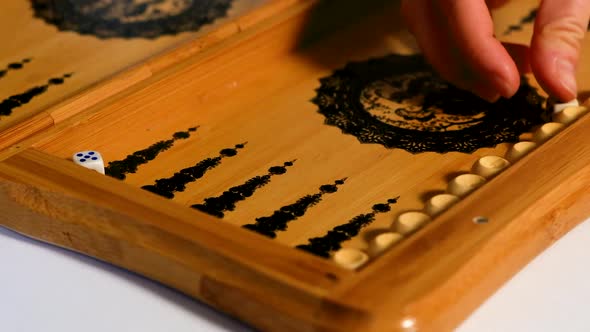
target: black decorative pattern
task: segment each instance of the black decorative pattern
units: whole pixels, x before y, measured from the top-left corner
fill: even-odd
[[[400,148],[412,153],[431,152],[444,153],[454,151],[469,153],[484,147],[491,147],[504,142],[516,142],[520,134],[530,129],[533,125],[543,123],[548,117],[542,106],[543,100],[524,78],[521,87],[512,99],[501,99],[495,103],[489,103],[469,93],[451,86],[438,77],[422,56],[390,55],[386,57],[348,64],[344,69],[337,70],[332,76],[321,79],[321,85],[313,102],[319,106],[319,112],[326,117],[325,123],[340,128],[344,133],[354,135],[362,143],[377,143],[389,148]]]
[[[175,192],[181,192],[185,190],[187,184],[195,181],[203,177],[205,173],[219,165],[224,157],[232,157],[238,154],[238,150],[244,148],[246,143],[236,145],[232,148],[227,148],[220,151],[218,156],[211,158],[207,158],[190,167],[181,170],[173,175],[172,177],[156,180],[155,184],[144,186],[141,188],[167,198],[173,198]]]
[[[198,127],[192,127],[186,131],[174,133],[171,139],[157,142],[145,149],[134,152],[122,160],[113,161],[109,162],[107,167],[105,169],[105,174],[121,180],[125,179],[127,174],[136,172],[139,166],[145,164],[154,159],[161,153],[172,147],[176,141],[189,138],[192,133],[197,131]]]
[[[24,59],[19,62],[16,62],[8,64],[4,69],[0,69],[0,78],[4,77],[10,71],[18,70],[23,68],[25,64],[29,63],[32,60],[28,58],[26,59]]]
[[[294,161],[286,162],[281,166],[274,166],[269,169],[267,174],[254,177],[248,180],[243,184],[233,187],[222,193],[222,196],[206,198],[203,204],[196,204],[191,206],[191,207],[219,218],[223,218],[226,211],[232,211],[236,208],[236,203],[252,196],[256,190],[268,184],[271,180],[272,176],[285,174],[288,167],[293,166]]]
[[[226,16],[233,0],[30,0],[36,17],[56,26],[59,30],[68,31],[74,31],[81,34],[89,34],[102,38],[110,38],[115,37],[132,38],[136,37],[151,38],[188,31],[195,31],[219,18]]]
[[[512,33],[513,32],[517,31],[521,31],[526,24],[528,24],[533,23],[536,17],[538,10],[538,8],[533,8],[527,15],[520,19],[519,23],[517,24],[510,25],[504,33],[504,35],[507,35]]]
[[[65,81],[65,79],[71,77],[72,74],[66,74],[61,77],[53,78],[49,79],[46,84],[42,85],[36,86],[27,90],[26,92],[10,96],[0,102],[0,116],[7,116],[11,114],[14,109],[22,106],[30,102],[34,98],[44,93],[48,90],[50,86],[62,85]]]
[[[274,211],[272,215],[270,216],[256,218],[256,222],[253,224],[244,225],[243,227],[269,237],[275,238],[278,231],[287,231],[287,224],[303,216],[310,207],[317,205],[325,194],[329,194],[337,192],[339,186],[344,184],[346,179],[336,180],[334,184],[323,185],[319,188],[319,192],[311,195],[307,195],[297,200],[295,203],[282,207],[278,210]]]
[[[527,15],[520,19],[519,23],[515,24],[509,26],[504,33],[504,35],[508,35],[516,31],[521,31],[524,27],[525,25],[533,23],[538,13],[538,8],[533,8]],[[590,24],[588,27],[588,31],[590,31]]]
[[[309,239],[307,244],[295,246],[300,249],[321,257],[329,258],[331,252],[340,249],[342,243],[359,234],[360,230],[374,221],[377,214],[389,212],[391,208],[390,205],[397,203],[398,198],[390,199],[385,203],[375,204],[372,208],[372,212],[365,214],[358,215],[345,224],[336,227],[329,231],[323,236]]]

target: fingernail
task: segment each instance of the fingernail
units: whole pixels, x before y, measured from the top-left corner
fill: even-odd
[[[556,72],[559,77],[561,85],[567,90],[574,96],[577,96],[577,84],[575,76],[575,65],[571,62],[567,60],[558,58],[556,61]]]
[[[495,92],[487,90],[479,89],[473,92],[475,94],[481,98],[491,103],[493,103],[497,101],[501,96],[501,95]]]
[[[490,87],[489,86],[478,82],[479,83],[473,83],[471,89],[472,93],[473,93],[483,99],[491,103],[495,102],[502,96],[494,89],[490,89]]]
[[[494,103],[495,102],[499,99],[500,99],[501,95],[496,93],[490,93],[492,94],[480,95],[480,97],[490,103]]]
[[[497,91],[502,97],[507,98],[511,98],[514,94],[511,87],[509,85],[507,81],[502,77],[498,75],[494,75],[493,78],[493,85]]]

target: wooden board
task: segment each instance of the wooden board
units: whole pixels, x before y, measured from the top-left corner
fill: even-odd
[[[449,331],[522,266],[590,213],[587,205],[590,149],[586,145],[588,116],[578,120],[450,208],[358,269],[347,269],[333,262],[337,250],[323,250],[327,259],[296,248],[315,238],[359,252],[366,252],[376,235],[397,230],[394,220],[408,211],[421,211],[429,197],[445,191],[453,177],[471,172],[472,165],[482,156],[504,156],[515,142],[532,139],[538,126],[551,119],[541,116],[541,107],[531,114],[524,111],[521,96],[492,106],[453,90],[430,74],[402,25],[396,3],[375,1],[364,16],[358,4],[345,5],[310,1],[275,1],[282,10],[189,58],[176,59],[170,66],[113,95],[0,152],[0,210],[0,224],[30,236],[90,255],[142,274],[194,296],[263,330],[298,331],[348,330],[353,331]],[[438,96],[439,108],[426,119],[411,112],[430,95],[408,95],[408,84],[421,84],[446,94]],[[110,165],[107,177],[75,165],[71,160],[74,152],[97,149]],[[531,0],[525,8],[509,7],[496,13],[500,32],[527,15],[536,3]],[[580,92],[590,89],[589,61],[580,61]],[[522,29],[504,36],[507,40],[525,42],[530,36],[530,25],[523,24]],[[114,165],[134,160],[138,170],[120,175]],[[401,102],[393,96],[402,86],[407,96]],[[392,113],[387,110],[397,103],[405,107]],[[167,184],[174,175],[175,189],[158,184]],[[530,90],[539,89],[530,77]],[[53,110],[69,107],[68,101]],[[275,238],[268,237],[268,223]],[[446,106],[445,97],[456,102]]]
[[[145,25],[145,36],[141,30],[129,33],[125,25],[115,26],[112,31],[99,28],[67,28],[63,26],[82,18],[67,13],[60,19],[55,19],[56,23],[49,23],[44,11],[40,9],[35,10],[33,4],[52,3],[44,0],[29,1],[7,1],[0,6],[0,38],[5,41],[0,52],[0,71],[5,72],[0,79],[0,102],[24,93],[35,87],[46,86],[46,91],[33,96],[31,100],[11,109],[0,107],[0,130],[4,131],[37,115],[37,120],[22,124],[25,130],[19,130],[20,136],[51,124],[124,89],[144,79],[173,62],[196,53],[201,49],[226,37],[239,32],[240,26],[239,20],[246,14],[260,8],[267,1],[259,0],[245,0],[223,1],[231,3],[229,9],[211,17],[218,17],[209,24],[195,24],[190,28],[172,26],[166,31],[157,31],[157,15],[152,18],[138,17]],[[78,95],[79,105],[71,105],[69,109],[42,120],[42,111],[74,95]],[[131,20],[134,16],[124,17],[110,1],[103,1],[103,10],[111,7],[112,14],[103,18],[114,22]],[[47,82],[52,78],[61,78],[65,74],[72,74],[63,84],[47,86]],[[67,1],[55,1],[57,16],[60,8],[72,5]],[[171,51],[166,60],[147,61],[153,57]],[[79,94],[92,86],[101,85],[101,89],[90,94]],[[124,6],[137,6],[134,1],[126,0],[118,4]],[[114,80],[109,79],[126,69],[127,73]],[[100,21],[102,17],[97,6],[95,20]],[[170,5],[173,1],[165,1],[155,6]],[[14,64],[21,65],[20,69],[10,69]],[[251,16],[248,20],[257,20],[257,16]],[[169,13],[177,14],[173,7]],[[80,10],[87,8],[80,5]],[[272,9],[266,6],[265,11]]]

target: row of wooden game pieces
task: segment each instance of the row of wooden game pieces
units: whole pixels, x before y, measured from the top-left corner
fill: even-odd
[[[496,156],[485,156],[477,160],[473,165],[470,173],[460,175],[454,178],[449,182],[445,193],[436,195],[427,201],[422,210],[411,211],[400,214],[393,223],[390,231],[378,235],[371,240],[367,251],[351,248],[342,248],[333,255],[333,260],[339,265],[348,269],[357,269],[363,266],[372,258],[379,256],[386,250],[413,234],[440,214],[445,211],[498,174],[510,165],[520,159],[582,116],[590,110],[590,99],[587,99],[581,107],[577,101],[561,104],[555,104],[553,112],[553,122],[546,123],[537,128],[529,135],[533,139],[520,141],[512,146],[506,153],[504,157]],[[486,223],[487,219],[483,217],[475,217],[473,223]]]

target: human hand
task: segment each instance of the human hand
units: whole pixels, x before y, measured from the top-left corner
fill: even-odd
[[[590,0],[543,0],[538,11],[530,48],[520,45],[502,44],[495,38],[493,24],[489,9],[502,5],[509,0],[402,0],[402,11],[410,30],[415,36],[426,58],[444,79],[489,101],[496,101],[500,96],[508,98],[515,94],[520,84],[520,74],[532,71],[542,88],[551,95],[561,101],[567,101],[577,98],[577,84],[575,78],[575,72],[579,59],[582,40],[586,32],[590,15]]]

